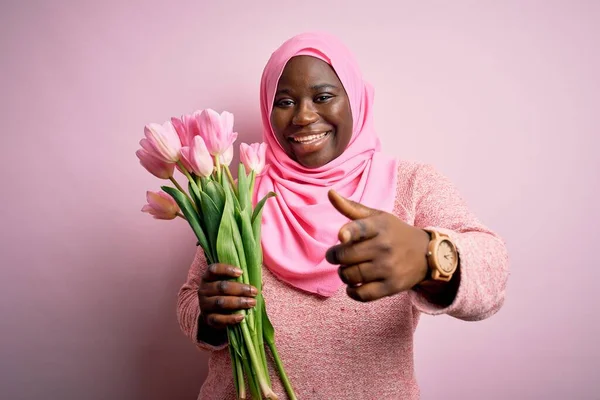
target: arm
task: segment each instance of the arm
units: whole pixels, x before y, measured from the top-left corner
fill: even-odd
[[[498,311],[503,304],[508,272],[508,261],[507,250],[502,240],[479,221],[470,210],[450,180],[439,173],[432,166],[421,166],[415,172],[413,183],[413,211],[415,216],[414,225],[420,228],[429,228],[448,234],[456,245],[459,253],[459,267],[452,280],[448,285],[435,293],[427,292],[418,288],[411,291],[410,295],[414,305],[419,311],[433,315],[445,313],[462,320],[481,320],[489,317]]]

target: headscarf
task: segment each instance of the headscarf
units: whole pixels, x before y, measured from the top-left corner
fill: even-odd
[[[262,233],[264,264],[279,279],[297,288],[324,296],[332,296],[342,284],[337,272],[337,266],[328,263],[325,259],[326,250],[338,242],[338,231],[349,220],[337,211],[328,200],[328,190],[333,189],[345,197],[369,207],[391,212],[394,204],[398,161],[380,152],[380,142],[373,125],[373,90],[370,84],[364,81],[358,65],[350,51],[334,36],[324,33],[310,32],[295,36],[283,43],[271,56],[263,71],[260,88],[260,99],[264,140],[268,145],[266,159],[269,169],[256,181],[255,198],[259,199],[272,190],[277,196],[267,201],[263,212]],[[278,142],[270,122],[270,118],[278,82],[287,63],[293,56],[308,55],[325,61],[333,68],[343,85],[348,96],[352,113],[353,130],[351,140],[342,155],[323,166],[316,168],[306,168],[288,156]]]

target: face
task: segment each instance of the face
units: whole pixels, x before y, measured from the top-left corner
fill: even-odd
[[[347,147],[352,135],[352,117],[349,100],[341,82],[330,65],[319,59],[308,56],[296,56],[289,60],[278,83],[271,116],[271,124],[277,139],[288,156],[306,168],[315,168],[325,165],[341,155]]]

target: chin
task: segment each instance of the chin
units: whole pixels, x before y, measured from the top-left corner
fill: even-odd
[[[309,157],[303,157],[295,160],[304,167],[311,169],[315,169],[323,166],[327,164],[332,161],[335,157],[328,156],[317,154]]]

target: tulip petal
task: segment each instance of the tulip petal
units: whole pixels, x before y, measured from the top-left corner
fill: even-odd
[[[174,163],[178,161],[179,157],[179,153],[181,146],[181,142],[177,133],[171,121],[167,121],[162,125],[154,123],[151,123],[146,126],[144,130],[146,138],[155,151],[157,157],[166,162],[170,162]]]

